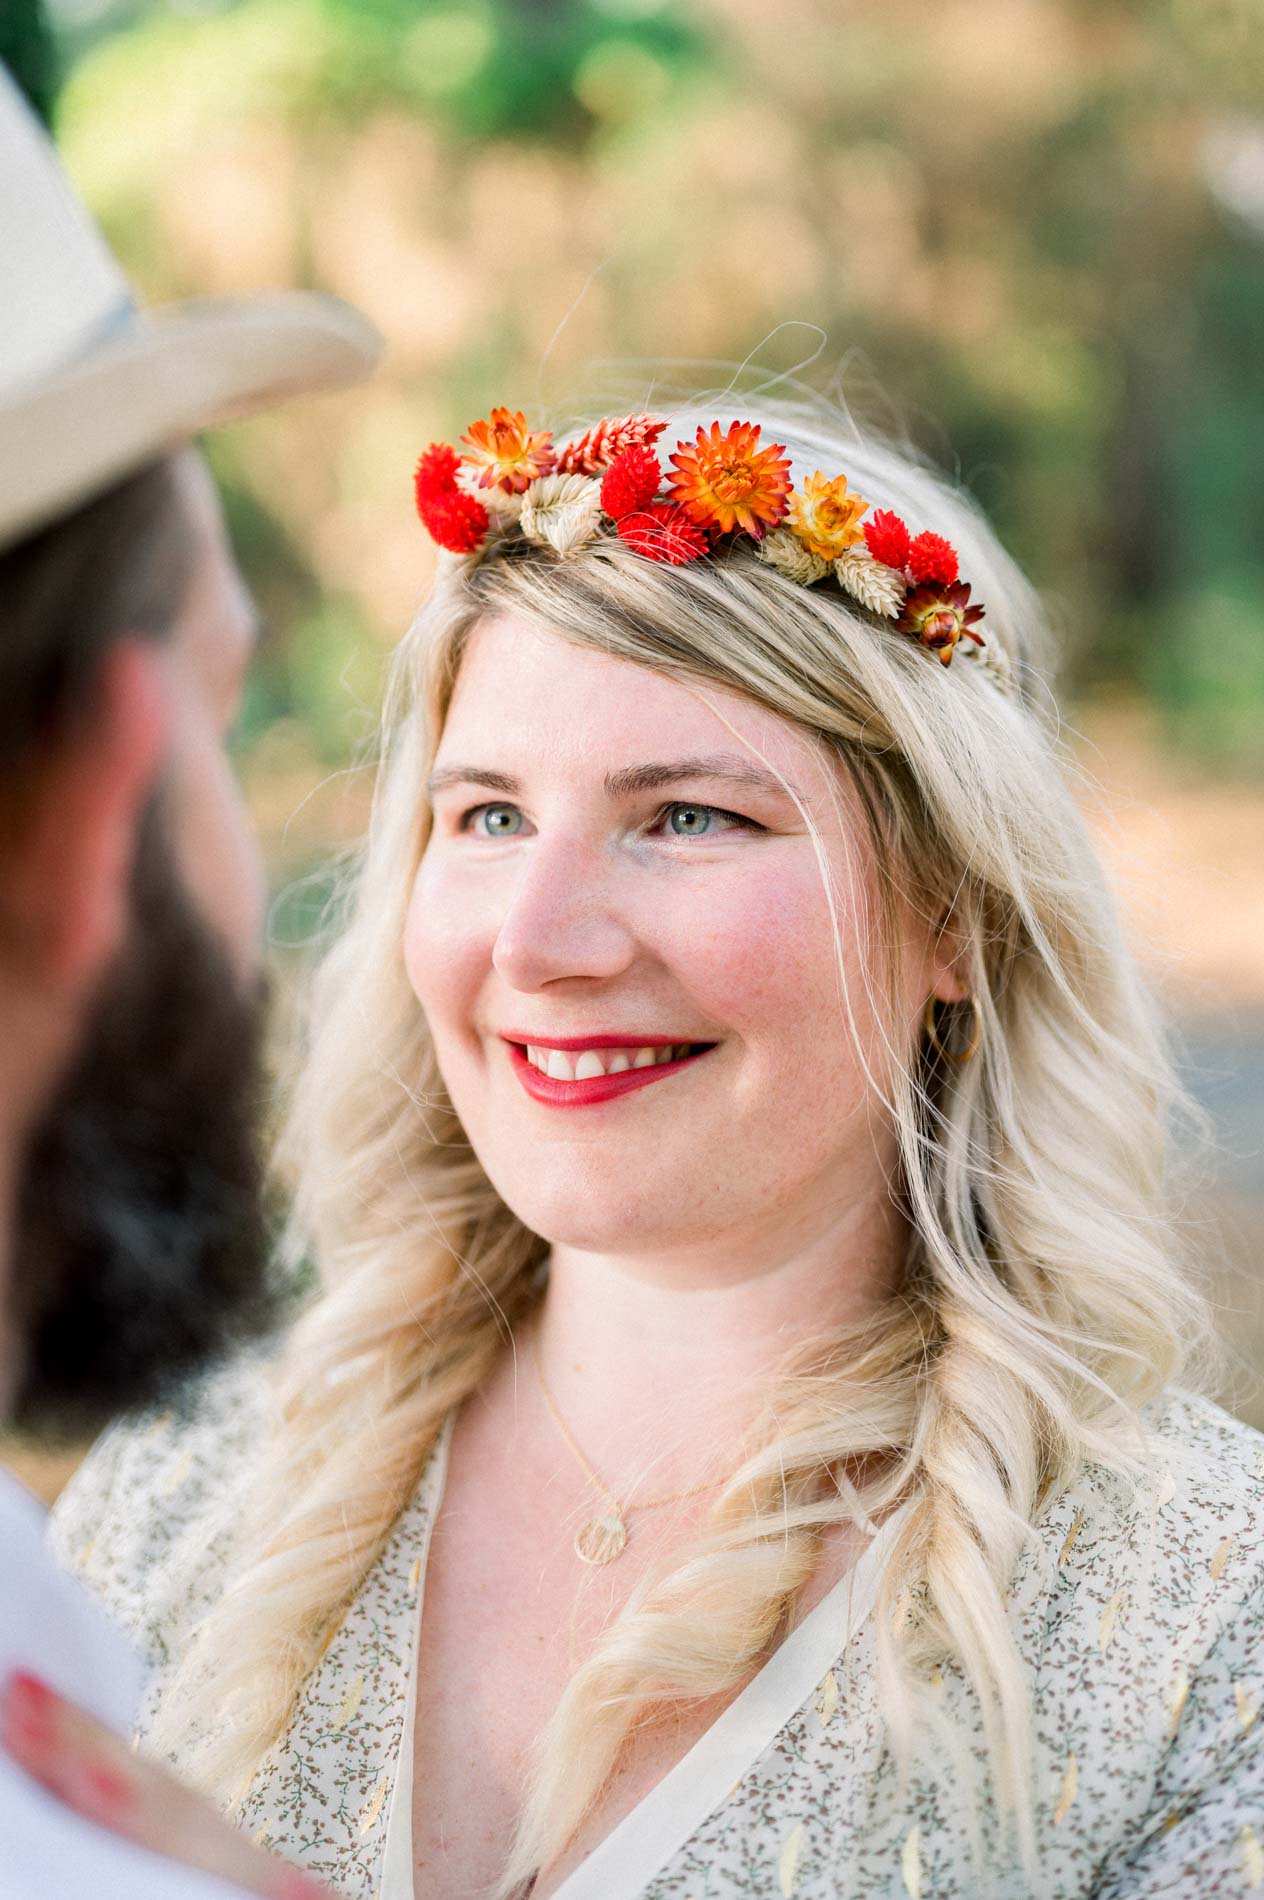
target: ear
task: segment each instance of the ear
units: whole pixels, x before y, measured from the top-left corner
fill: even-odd
[[[970,993],[969,948],[967,933],[953,911],[949,908],[940,918],[930,946],[929,981],[930,994],[944,1003],[963,1001]]]
[[[162,658],[150,641],[128,637],[115,642],[101,661],[86,710],[43,758],[36,760],[20,790],[21,818],[6,848],[4,870],[5,954],[23,966],[13,973],[32,988],[71,999],[89,991],[123,938],[128,922],[129,886],[139,821],[166,754],[172,721]]]

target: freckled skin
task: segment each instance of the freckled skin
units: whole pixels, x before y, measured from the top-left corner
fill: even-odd
[[[829,912],[813,842],[794,804],[714,780],[656,789],[617,806],[606,798],[601,777],[614,767],[717,751],[744,752],[743,739],[800,790],[821,827],[835,877],[849,993],[864,1043],[880,1049],[860,957],[873,866],[856,801],[842,771],[786,720],[734,691],[673,680],[504,618],[481,625],[467,649],[436,764],[459,760],[511,772],[524,786],[518,798],[470,784],[442,791],[412,897],[404,939],[407,971],[433,1031],[443,1076],[478,1156],[500,1193],[528,1225],[560,1246],[648,1259],[684,1250],[709,1284],[743,1271],[740,1261],[789,1228],[806,1243],[826,1232],[839,1199],[881,1193],[895,1155],[842,1010]],[[720,1046],[675,1077],[584,1112],[552,1112],[527,1098],[495,1033],[506,1026],[562,1034],[649,1029]],[[905,1014],[910,1042],[929,988],[944,980],[927,935],[913,961]],[[479,804],[510,805],[514,835],[457,830],[460,815]],[[663,807],[671,801],[717,807],[708,835],[679,835]],[[721,812],[756,820],[765,830],[737,828]]]

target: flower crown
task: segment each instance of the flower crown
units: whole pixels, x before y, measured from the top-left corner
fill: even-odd
[[[595,537],[606,517],[621,540],[650,560],[683,566],[742,536],[754,540],[758,557],[793,581],[810,586],[832,573],[855,602],[925,645],[947,666],[962,638],[985,647],[976,627],[984,612],[958,574],[958,556],[948,541],[930,530],[913,535],[899,515],[881,508],[861,524],[871,505],[840,476],[810,475],[796,491],[783,445],[760,446],[759,424],[698,427],[695,442],[678,441],[666,476],[653,446],[668,424],[647,414],[602,420],[577,440],[557,449],[549,431],[531,431],[524,415],[500,406],[461,437],[464,455],[448,444],[432,443],[414,470],[416,506],[421,521],[439,547],[464,556],[483,550],[492,531],[513,532],[566,556]]]

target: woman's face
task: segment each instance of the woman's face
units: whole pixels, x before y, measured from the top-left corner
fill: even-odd
[[[862,969],[875,872],[856,798],[843,771],[791,723],[737,692],[703,683],[695,687],[497,615],[478,626],[466,651],[433,771],[434,826],[416,877],[406,925],[405,966],[433,1033],[441,1073],[466,1133],[498,1193],[528,1227],[554,1243],[605,1253],[653,1255],[788,1224],[808,1242],[861,1193],[883,1194],[895,1150],[843,1007],[829,906],[810,830],[774,773],[793,784],[821,830],[835,889],[846,982],[862,1046],[880,1064],[882,1040]],[[903,1020],[910,1045],[927,995],[940,977],[929,927],[910,915]],[[592,1049],[576,1080],[541,1078],[520,1046],[562,1043],[571,1069]],[[637,1049],[712,1045],[661,1069]],[[613,1079],[581,1079],[616,1062]]]

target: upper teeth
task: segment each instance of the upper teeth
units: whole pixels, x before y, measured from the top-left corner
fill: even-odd
[[[569,1082],[665,1063],[688,1054],[693,1044],[648,1046],[637,1049],[623,1048],[566,1052],[527,1045],[527,1056],[531,1064],[552,1078]]]

